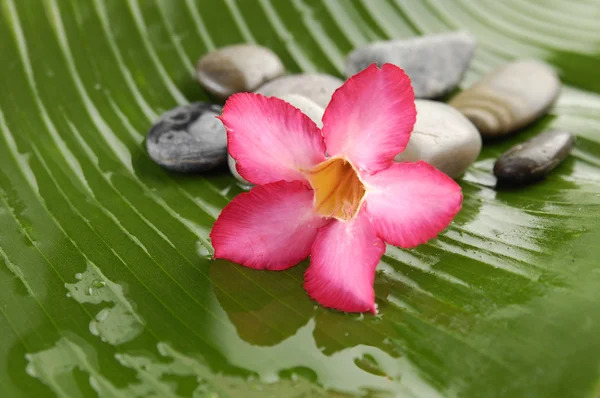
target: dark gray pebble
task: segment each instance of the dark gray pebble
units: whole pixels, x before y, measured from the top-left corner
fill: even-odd
[[[503,154],[496,162],[494,168],[494,173],[500,183],[525,184],[539,179],[543,177],[556,167],[567,157],[574,145],[575,141],[575,135],[565,131],[552,130],[540,134],[531,139],[513,147]]]
[[[167,169],[182,172],[193,172],[206,171],[225,164],[227,160],[226,131],[221,121],[215,117],[222,113],[222,107],[218,105],[197,102],[177,107],[165,113],[152,127],[147,136],[146,143],[147,150],[151,158],[158,164]]]

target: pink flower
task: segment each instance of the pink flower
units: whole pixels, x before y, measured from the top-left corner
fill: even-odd
[[[414,95],[409,78],[400,68],[386,63],[380,70],[374,64],[352,77],[335,92],[324,114],[322,131],[298,109],[277,98],[248,93],[235,94],[228,99],[221,118],[228,132],[229,152],[236,161],[239,174],[257,186],[233,199],[223,210],[213,227],[211,236],[216,258],[223,258],[255,269],[284,270],[311,256],[304,286],[310,296],[324,306],[348,312],[376,312],[373,284],[376,266],[386,249],[385,242],[405,248],[415,247],[433,238],[448,225],[461,208],[462,190],[452,179],[425,162],[395,163],[392,159],[406,147],[416,118]]]

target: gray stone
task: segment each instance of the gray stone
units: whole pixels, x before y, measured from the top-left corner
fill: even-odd
[[[561,84],[554,70],[544,63],[534,60],[521,60],[503,66],[492,71],[483,77],[480,81],[470,88],[460,93],[450,101],[450,105],[454,106],[472,121],[484,137],[498,137],[508,134],[526,126],[545,114],[559,95]]]
[[[198,81],[209,92],[223,99],[237,92],[248,92],[256,90],[260,85],[281,75],[285,72],[284,66],[277,55],[267,48],[255,45],[241,44],[225,47],[207,54],[199,60],[196,68]]]
[[[281,97],[286,95],[293,94],[299,95],[309,99],[324,109],[329,103],[333,94],[344,82],[340,79],[330,75],[319,73],[307,73],[305,74],[294,74],[280,77],[269,82],[260,87],[256,92],[268,96]]]
[[[289,94],[281,97],[281,99],[289,103],[300,110],[315,122],[315,123],[320,129],[322,126],[322,117],[324,113],[324,109],[319,106],[312,101],[299,95],[293,94]],[[252,184],[246,180],[237,172],[235,159],[228,155],[228,165],[232,174],[241,184],[244,188],[252,186]]]
[[[451,177],[456,178],[463,174],[466,169],[475,161],[480,152],[482,144],[481,136],[473,124],[457,110],[443,103],[427,100],[416,100],[417,117],[415,125],[406,149],[395,157],[395,161],[413,161],[424,160]]]
[[[152,127],[147,136],[146,147],[150,156],[156,163],[169,170],[184,172],[196,172],[210,170],[225,163],[227,158],[226,137],[226,131],[222,123],[215,117],[221,114],[222,107],[218,105],[197,102],[177,107],[162,115]]]
[[[500,183],[525,184],[542,178],[559,165],[568,155],[574,146],[575,140],[575,136],[569,132],[556,130],[552,130],[540,134],[531,139],[513,147],[499,157],[494,166],[494,173]]]
[[[467,70],[476,48],[476,40],[472,35],[466,32],[452,32],[418,37],[402,40],[385,41],[375,42],[366,46],[352,51],[347,58],[345,71],[346,77],[350,77],[374,63],[380,66],[386,63],[395,64],[404,70],[411,79],[416,98],[437,98],[451,91],[459,84]]]

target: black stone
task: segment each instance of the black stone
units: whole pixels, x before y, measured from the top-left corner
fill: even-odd
[[[222,113],[222,107],[218,105],[197,102],[177,107],[163,114],[152,127],[147,136],[146,147],[151,158],[159,165],[170,170],[182,172],[197,172],[210,170],[227,163],[226,131],[221,121],[215,117]]]
[[[575,141],[575,137],[572,133],[564,131],[552,130],[540,134],[531,139],[513,147],[499,157],[494,166],[494,172],[500,184],[525,184],[539,179],[543,177],[556,167],[567,157],[574,145]]]

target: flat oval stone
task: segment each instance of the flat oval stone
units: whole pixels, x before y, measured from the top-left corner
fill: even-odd
[[[324,109],[309,99],[299,95],[293,94],[289,94],[281,97],[281,99],[289,103],[300,110],[315,122],[315,123],[320,129],[322,126],[322,117],[324,113]],[[233,176],[241,183],[244,188],[250,187],[253,185],[242,177],[237,171],[236,166],[236,161],[228,153],[228,166]]]
[[[175,108],[163,114],[152,127],[146,138],[146,147],[150,156],[156,163],[169,170],[184,172],[196,172],[210,170],[225,163],[227,158],[226,137],[226,131],[220,120],[215,117],[222,113],[222,107],[218,105],[196,102]]]
[[[266,82],[282,75],[285,71],[283,64],[276,54],[267,48],[255,45],[241,44],[224,47],[207,54],[199,60],[196,68],[198,81],[209,92],[223,99],[237,92],[248,92],[253,91]]]
[[[452,32],[442,34],[430,35],[401,40],[383,41],[375,42],[364,47],[352,51],[347,58],[345,72],[346,77],[350,77],[374,63],[381,67],[384,63],[390,63],[396,65],[405,70],[411,80],[416,98],[434,98],[439,97],[453,90],[461,81],[470,63],[476,48],[476,39],[470,34],[466,32]]]
[[[515,131],[529,124],[547,112],[558,96],[561,85],[556,73],[547,65],[537,60],[521,60],[503,66],[490,72],[472,87],[460,93],[451,100],[450,104],[459,110],[473,122],[484,137],[496,137],[505,135]]]
[[[344,82],[340,79],[330,75],[319,73],[308,73],[304,74],[294,74],[280,77],[269,82],[260,87],[256,92],[268,96],[274,96],[280,98],[285,95],[294,94],[310,99],[316,104],[324,109],[329,103],[333,94]]]
[[[500,183],[504,183],[523,184],[537,180],[543,177],[559,165],[568,155],[574,146],[575,140],[575,136],[569,132],[556,130],[552,130],[540,134],[527,141],[514,146],[499,157],[494,166],[494,173]]]
[[[406,149],[395,157],[395,162],[424,160],[451,177],[456,178],[462,175],[467,168],[475,161],[480,152],[482,144],[481,136],[473,124],[457,110],[443,103],[427,100],[416,100],[417,117],[415,125]]]

